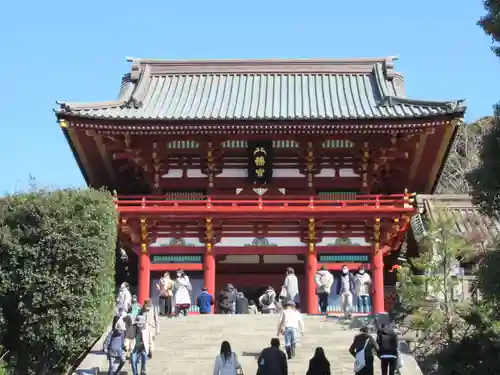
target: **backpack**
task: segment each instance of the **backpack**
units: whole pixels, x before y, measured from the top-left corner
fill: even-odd
[[[271,305],[271,301],[272,302],[270,297],[269,294],[266,293],[263,299],[262,298],[262,303],[264,306],[268,306]]]

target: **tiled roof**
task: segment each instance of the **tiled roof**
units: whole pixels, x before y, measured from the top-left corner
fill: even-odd
[[[417,203],[424,218],[432,220],[441,212],[445,213],[452,216],[459,232],[472,241],[478,244],[481,244],[483,249],[487,249],[496,242],[496,238],[500,235],[500,223],[482,214],[477,207],[473,205],[468,195],[463,194],[459,195],[417,195]],[[424,220],[422,220],[422,216],[418,215],[412,221],[412,229],[417,236],[425,232]],[[418,220],[421,225],[416,225]]]
[[[169,61],[129,59],[132,63],[132,72],[124,77],[118,100],[100,103],[79,103],[58,102],[57,114],[98,119],[185,120],[316,120],[418,118],[450,114],[460,114],[465,111],[464,101],[434,102],[409,99],[405,96],[403,76],[394,71],[394,58],[333,60],[309,60]]]

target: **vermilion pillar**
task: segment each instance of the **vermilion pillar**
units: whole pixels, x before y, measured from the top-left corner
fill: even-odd
[[[372,312],[376,314],[385,312],[384,291],[384,264],[383,260],[384,252],[380,248],[379,239],[380,241],[380,220],[381,219],[377,218],[374,225],[374,246],[372,260],[372,274],[373,278],[372,291]]]
[[[212,251],[212,244],[207,244],[205,253],[204,258],[204,287],[206,287],[211,295],[215,297],[215,279],[216,267],[215,256]],[[212,313],[214,312],[214,308],[212,305]]]
[[[138,265],[139,268],[138,273],[138,301],[141,305],[148,299],[150,298],[150,276],[151,272],[149,252],[148,235],[148,231],[146,218],[142,217],[140,220],[140,225],[141,241],[139,258]]]
[[[304,313],[310,314],[314,314],[318,313],[318,303],[316,293],[316,286],[314,278],[318,268],[317,254],[315,250],[315,245],[310,242],[308,251],[306,255],[305,264],[305,277],[306,295],[305,301],[306,303],[304,307],[305,309]]]
[[[150,265],[151,264],[148,249],[148,245],[142,242],[139,257],[138,288],[138,302],[142,305],[146,300],[150,298],[150,276],[151,272]]]

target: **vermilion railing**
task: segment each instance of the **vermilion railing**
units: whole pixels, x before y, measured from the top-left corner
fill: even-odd
[[[338,211],[355,213],[356,212],[410,212],[414,211],[413,200],[413,195],[374,195],[360,196],[353,200],[325,200],[314,197],[307,199],[292,199],[288,197],[284,199],[265,199],[261,196],[251,199],[235,199],[234,195],[231,199],[221,199],[208,196],[201,199],[177,200],[146,196],[136,200],[131,197],[116,197],[116,203],[121,213],[141,212],[146,213],[188,213],[213,211],[211,212],[256,213],[260,212],[277,213],[294,212],[298,213],[311,212],[331,212]]]

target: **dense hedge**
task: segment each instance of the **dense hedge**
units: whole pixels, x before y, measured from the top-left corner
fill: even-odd
[[[9,196],[0,200],[0,338],[5,350],[9,350],[8,365],[12,373],[18,375],[65,374],[70,364],[101,334],[110,320],[113,309],[115,287],[114,283],[116,232],[116,211],[109,193],[89,189],[79,190],[37,191]]]

